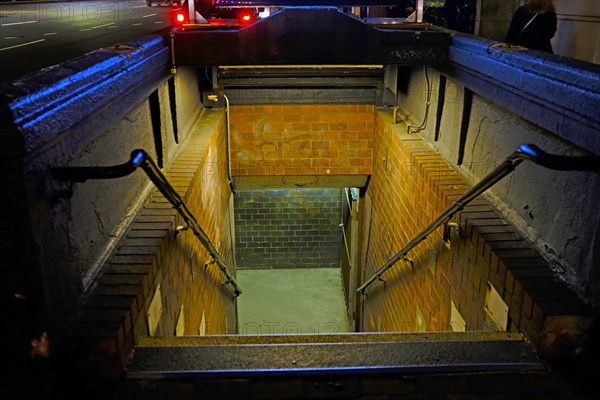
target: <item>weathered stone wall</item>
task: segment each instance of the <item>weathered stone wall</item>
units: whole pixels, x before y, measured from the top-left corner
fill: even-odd
[[[32,237],[31,250],[28,256],[18,256],[12,262],[27,271],[31,279],[39,279],[39,286],[28,288],[25,282],[16,282],[7,289],[10,293],[21,293],[26,302],[33,301],[29,309],[39,308],[45,319],[29,334],[36,335],[48,334],[50,342],[58,344],[81,302],[81,298],[141,203],[140,196],[151,186],[142,173],[136,173],[120,179],[91,181],[76,184],[54,180],[50,168],[74,166],[107,166],[121,164],[129,160],[132,149],[143,148],[155,158],[162,151],[162,165],[169,165],[177,148],[169,139],[173,132],[169,109],[154,109],[156,127],[152,126],[152,112],[148,98],[153,95],[160,102],[168,104],[167,82],[168,72],[165,68],[168,52],[160,37],[150,36],[132,42],[127,54],[107,50],[87,55],[47,69],[43,73],[27,75],[3,86],[3,102],[15,132],[5,135],[15,135],[19,148],[9,150],[20,157],[20,166],[9,174],[20,177],[23,189],[22,198],[13,200],[27,206],[27,211],[12,215],[13,221]],[[14,237],[2,245],[19,248],[20,237]],[[180,123],[188,124],[186,116],[181,115]],[[171,145],[168,149],[157,143]],[[102,67],[89,68],[96,64]]]

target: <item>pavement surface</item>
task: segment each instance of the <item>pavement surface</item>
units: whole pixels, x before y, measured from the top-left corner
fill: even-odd
[[[171,14],[177,7],[165,5],[147,6],[145,0],[126,0],[122,1],[30,2],[0,2],[0,83],[9,81],[39,70],[77,57],[100,48],[113,46],[142,35],[169,32]]]

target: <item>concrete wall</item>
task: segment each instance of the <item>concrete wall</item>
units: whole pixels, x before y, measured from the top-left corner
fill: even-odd
[[[340,189],[305,188],[298,189],[243,190],[235,193],[236,260],[238,268],[305,268],[338,267],[341,250],[341,233],[340,229],[342,196]]]
[[[520,0],[478,0],[477,5],[477,14],[475,34],[479,35],[483,37],[499,41],[504,41],[514,12],[521,2]]]
[[[555,53],[559,55],[593,63],[600,64],[600,45],[598,44],[600,40],[600,2],[593,0],[554,0],[557,8],[558,30],[552,43]]]

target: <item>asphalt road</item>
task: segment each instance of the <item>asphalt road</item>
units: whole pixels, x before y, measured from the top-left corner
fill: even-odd
[[[145,0],[123,0],[118,1],[46,2],[20,2],[0,3],[0,82],[5,82],[52,65],[80,56],[97,49],[114,45],[142,35],[153,33],[168,32],[170,21],[170,13],[175,9],[168,5],[147,7]]]

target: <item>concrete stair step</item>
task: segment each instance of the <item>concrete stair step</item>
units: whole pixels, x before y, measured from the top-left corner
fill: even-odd
[[[376,334],[294,335],[266,336],[244,336],[240,335],[191,337],[155,338],[142,338],[134,351],[127,369],[127,377],[131,379],[182,378],[201,377],[220,377],[283,376],[308,374],[381,373],[489,372],[498,371],[544,371],[546,367],[520,335],[505,332],[487,333],[462,333]]]

